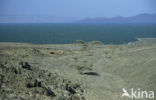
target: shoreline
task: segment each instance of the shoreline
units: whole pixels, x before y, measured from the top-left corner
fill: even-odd
[[[131,41],[127,43],[117,44],[110,44],[112,43],[106,44],[100,41],[96,40],[94,40],[102,43],[102,44],[107,45],[121,45],[131,43],[144,42],[144,43],[147,42],[153,43],[151,42],[156,43],[156,38],[136,38],[137,41]],[[62,44],[37,44],[33,43],[21,42],[0,42],[0,44],[10,44],[23,45],[23,44],[26,45],[65,45],[76,44],[76,42],[72,43]],[[82,43],[83,44],[92,42],[94,41],[90,41]]]

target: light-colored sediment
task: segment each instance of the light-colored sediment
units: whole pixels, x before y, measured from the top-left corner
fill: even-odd
[[[156,43],[152,42],[152,43],[139,42],[137,43],[126,44],[120,45],[109,45],[85,43],[76,44],[44,45],[27,44],[13,43],[0,43],[0,48],[1,62],[9,58],[14,59],[17,61],[29,62],[30,65],[39,67],[42,69],[47,70],[53,73],[56,73],[61,76],[75,83],[82,84],[86,88],[87,92],[84,97],[88,100],[129,100],[129,98],[121,98],[122,88],[129,90],[131,88],[144,90],[149,91],[156,91]],[[143,100],[148,100],[146,99],[140,99]]]

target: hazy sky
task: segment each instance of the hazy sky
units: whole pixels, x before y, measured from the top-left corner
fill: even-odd
[[[66,20],[75,19],[80,19],[86,17],[105,17],[124,16],[131,16],[136,15],[142,13],[156,13],[156,9],[155,4],[156,6],[156,0],[0,0],[0,16],[4,15],[8,15],[25,16],[51,16],[55,19],[56,18],[57,20],[68,19]]]

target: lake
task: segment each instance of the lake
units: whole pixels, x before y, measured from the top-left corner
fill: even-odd
[[[131,41],[136,41],[136,38],[156,37],[156,24],[70,24],[65,24],[57,23],[59,24],[43,23],[38,23],[32,24],[34,23],[18,24],[12,24],[7,23],[3,24],[0,24],[0,42],[22,42],[26,43],[45,44],[62,44],[75,43],[75,40],[82,40],[86,42],[91,41],[97,40],[101,41],[105,44],[120,44],[127,43]]]

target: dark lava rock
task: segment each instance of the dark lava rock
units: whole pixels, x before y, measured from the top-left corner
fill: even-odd
[[[97,76],[101,76],[97,73],[95,72],[83,72],[85,73],[81,73],[79,74],[86,75]]]
[[[47,94],[50,96],[56,96],[54,92],[49,89],[45,89],[47,90]]]
[[[29,69],[27,70],[32,70],[31,65],[27,62],[21,62],[22,68]]]
[[[54,52],[50,52],[50,54],[56,54]]]
[[[81,85],[73,83],[72,82],[65,79],[55,73],[53,73],[46,71],[43,70],[38,67],[33,66],[31,65],[27,62],[21,62],[19,66],[19,61],[14,60],[16,61],[9,62],[8,57],[7,59],[7,64],[5,63],[1,63],[0,61],[0,100],[86,100],[84,94],[85,96],[84,90],[85,90]]]

